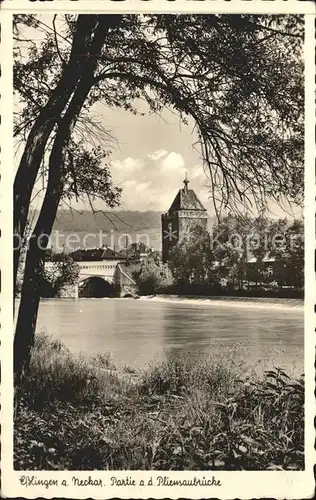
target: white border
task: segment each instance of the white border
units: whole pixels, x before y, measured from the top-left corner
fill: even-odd
[[[315,8],[313,2],[251,0],[235,0],[231,3],[220,0],[169,2],[165,0],[111,2],[107,0],[81,1],[27,2],[23,0],[8,0],[1,5],[2,44],[2,84],[1,116],[2,157],[1,208],[2,250],[0,259],[2,276],[1,307],[2,352],[2,494],[9,497],[44,498],[62,497],[67,498],[183,498],[262,498],[266,497],[294,499],[299,498],[312,498],[314,490],[313,467],[315,461],[313,417],[315,413],[314,390],[314,305],[316,301],[314,267],[315,231],[315,184],[314,161],[315,156],[314,75],[314,18]],[[13,13],[44,12],[52,12],[144,12],[255,13],[305,13],[305,142],[305,276],[306,284],[305,307],[305,374],[306,384],[305,453],[306,471],[285,472],[273,471],[251,472],[227,472],[223,471],[195,472],[179,472],[139,471],[129,472],[102,471],[80,472],[69,471],[49,472],[44,471],[25,473],[38,479],[66,479],[69,487],[40,487],[24,488],[18,480],[24,474],[19,471],[13,471],[13,452],[12,433],[13,429],[12,352],[13,328],[12,293],[13,274],[12,269],[12,228],[13,224],[12,207],[13,164],[12,87],[12,40],[11,25]],[[143,479],[146,484],[150,477],[167,476],[173,478],[214,477],[222,482],[221,486],[192,488],[182,487],[111,487],[109,478],[115,475],[119,479],[130,475],[137,480]],[[83,478],[103,478],[107,485],[103,487],[70,487],[73,476]]]
[[[1,7],[3,11],[11,11],[23,13],[32,12],[61,12],[66,13],[70,12],[85,13],[99,12],[108,13],[143,13],[147,12],[168,13],[175,13],[196,12],[200,14],[206,13],[219,14],[241,14],[245,13],[268,14],[315,14],[315,6],[313,0],[198,0],[126,0],[122,1],[102,0],[37,0],[33,1],[25,0],[5,0]]]
[[[312,0],[202,0],[126,0],[122,1],[100,0],[49,0],[43,1],[39,0],[35,1],[17,0],[5,0],[2,5],[2,10],[6,11],[9,10],[21,13],[34,12],[61,12],[66,13],[70,12],[83,13],[148,13],[152,12],[161,13],[222,13],[230,13],[239,14],[246,13],[271,14],[276,13],[288,14],[292,13],[311,14],[315,14],[315,6]]]

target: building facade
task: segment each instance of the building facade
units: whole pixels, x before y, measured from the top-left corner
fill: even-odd
[[[198,226],[203,227],[206,231],[208,218],[206,210],[198,198],[194,191],[188,188],[189,180],[188,182],[187,176],[184,181],[184,188],[180,189],[177,194],[167,213],[161,214],[162,228],[162,257],[164,262],[168,262],[171,248],[177,244],[191,228]]]

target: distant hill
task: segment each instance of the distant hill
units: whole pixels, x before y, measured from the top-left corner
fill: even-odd
[[[147,246],[157,250],[161,250],[161,211],[111,211],[104,213],[95,213],[87,210],[80,212],[68,209],[62,209],[58,211],[51,235],[50,244],[54,251],[58,253],[64,251],[67,253],[72,252],[80,248],[94,249],[106,245],[118,251],[119,251],[133,243],[142,242]],[[209,219],[210,227],[213,219]]]
[[[136,211],[111,211],[104,213],[99,212],[95,214],[88,210],[80,212],[62,209],[58,211],[51,236],[51,245],[55,252],[63,251],[70,252],[75,251],[78,247],[91,249],[100,247],[106,245],[119,251],[133,243],[141,241],[148,246],[158,250],[161,250],[161,213],[157,211],[148,211],[144,212]]]
[[[95,214],[91,211],[84,211],[80,213],[74,211],[62,209],[58,211],[55,223],[53,229],[67,231],[82,231],[93,232],[101,230],[106,231],[115,230],[119,232],[140,231],[155,228],[160,230],[161,224],[161,213],[157,211],[148,211],[144,212],[136,211],[117,211]]]

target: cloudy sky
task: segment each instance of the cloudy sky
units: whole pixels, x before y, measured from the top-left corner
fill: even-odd
[[[111,171],[115,184],[123,188],[121,208],[129,210],[155,210],[164,211],[168,209],[179,188],[183,187],[183,182],[186,171],[191,185],[207,208],[211,208],[209,193],[208,180],[200,161],[198,153],[191,145],[197,140],[192,131],[192,126],[181,125],[177,117],[170,112],[165,112],[162,117],[150,115],[136,117],[124,111],[118,110],[104,110],[103,125],[110,124],[112,132],[118,140],[119,145],[113,149],[111,164]]]
[[[187,126],[181,124],[177,116],[169,111],[164,111],[161,117],[155,115],[135,116],[125,111],[110,109],[100,106],[95,111],[105,127],[110,130],[119,143],[114,147],[111,157],[111,170],[114,183],[123,188],[120,209],[125,210],[138,210],[143,211],[150,210],[167,211],[178,191],[182,186],[186,171],[190,182],[189,187],[194,189],[210,216],[214,215],[210,194],[210,184],[206,173],[203,168],[198,151],[193,146],[196,141],[196,137],[193,128],[193,123]],[[271,203],[269,207],[273,215],[283,217],[287,215],[282,209]],[[287,211],[298,215],[301,211],[293,207],[287,207]]]
[[[164,111],[160,117],[156,115],[135,116],[128,112],[120,109],[110,109],[102,105],[97,105],[95,111],[96,119],[102,122],[103,126],[115,137],[116,141],[111,145],[110,168],[114,184],[122,188],[122,194],[120,206],[115,210],[135,210],[140,211],[155,210],[164,212],[168,210],[179,189],[183,187],[186,171],[190,182],[189,187],[194,189],[200,200],[207,210],[210,218],[215,215],[210,195],[210,184],[207,174],[204,170],[199,155],[198,149],[193,146],[197,139],[193,129],[193,123],[186,126],[180,122],[178,116],[168,111]],[[301,216],[301,209],[293,206],[286,206],[286,213],[274,203],[270,203],[271,217]],[[72,206],[80,210],[85,209],[89,210],[91,206],[73,202]],[[105,209],[104,203],[99,201],[94,204],[96,209]],[[41,195],[36,200],[35,208],[39,208],[41,203]]]

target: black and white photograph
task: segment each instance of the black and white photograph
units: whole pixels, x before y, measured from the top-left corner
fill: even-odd
[[[12,160],[2,167],[12,169],[13,200],[11,257],[5,262],[12,263],[12,332],[6,332],[12,345],[13,418],[12,439],[12,469],[20,489],[28,498],[59,496],[79,495],[101,498],[110,495],[123,498],[176,497],[176,487],[187,488],[187,498],[194,498],[193,488],[205,488],[204,494],[220,498],[226,472],[233,472],[240,484],[238,472],[266,472],[263,481],[273,481],[272,473],[306,473],[312,479],[311,454],[306,433],[306,328],[313,337],[314,327],[306,322],[306,221],[314,218],[306,215],[306,157],[305,54],[307,16],[299,13],[134,12],[75,12],[75,4],[68,12],[30,9],[12,14]],[[249,489],[249,499],[266,489]],[[292,498],[289,484],[283,498]],[[313,263],[308,274],[314,277]]]

